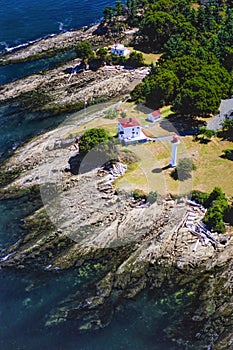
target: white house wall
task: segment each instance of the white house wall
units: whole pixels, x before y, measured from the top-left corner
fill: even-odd
[[[136,126],[132,127],[123,128],[121,124],[118,124],[118,136],[120,139],[131,138],[137,138],[141,136],[142,134],[141,128],[140,126]],[[123,134],[120,133],[123,132]]]

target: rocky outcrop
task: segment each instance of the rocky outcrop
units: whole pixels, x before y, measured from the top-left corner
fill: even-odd
[[[70,72],[70,68],[76,65],[79,60],[74,60],[54,69],[49,71],[44,74],[37,74],[12,82],[1,87],[0,103],[5,103],[9,101],[18,101],[20,109],[29,109],[33,111],[46,111],[55,114],[63,112],[74,111],[84,108],[84,99],[88,104],[93,104],[98,102],[110,100],[112,98],[122,96],[129,93],[136,84],[141,81],[147,72],[141,68],[139,68],[133,71],[125,69],[118,70],[115,66],[110,71],[102,68],[97,71],[90,70],[75,74],[71,77]]]
[[[199,339],[216,350],[231,348],[233,320],[232,313],[233,303],[232,292],[233,282],[232,267],[233,239],[230,233],[218,237],[219,245],[196,245],[197,237],[180,224],[188,209],[185,199],[175,201],[170,198],[159,198],[158,202],[144,207],[136,207],[130,193],[116,193],[113,183],[114,179],[124,173],[125,168],[119,164],[108,172],[94,169],[75,175],[70,174],[67,161],[78,153],[78,149],[71,149],[77,138],[66,139],[73,126],[99,116],[87,112],[84,121],[82,116],[77,116],[72,125],[66,124],[57,130],[39,136],[17,149],[11,158],[6,161],[2,167],[1,178],[7,178],[7,173],[11,174],[10,181],[5,181],[0,194],[4,199],[6,194],[17,195],[22,191],[31,191],[39,186],[44,206],[37,210],[24,220],[25,235],[15,244],[1,252],[0,264],[1,268],[32,268],[43,269],[51,273],[72,268],[85,267],[89,262],[101,267],[98,275],[91,285],[87,297],[78,292],[61,301],[56,309],[48,311],[46,326],[54,326],[71,318],[77,320],[78,330],[83,331],[102,328],[108,325],[122,298],[133,298],[146,288],[156,291],[168,288],[178,290],[187,302],[188,313],[182,312],[182,306],[173,327],[167,328],[167,334],[171,338],[190,343]],[[86,71],[70,77],[70,67],[77,65],[77,59],[44,74],[37,74],[1,87],[0,102],[18,99],[24,102],[26,108],[32,104],[37,110],[44,109],[50,110],[66,106],[68,111],[78,101],[113,97],[129,91],[143,76],[141,69],[130,71],[115,68],[110,70]],[[70,33],[64,33],[64,40],[68,40]],[[43,51],[43,43],[38,43],[38,47]],[[44,51],[49,49],[45,43]],[[184,327],[188,332],[183,334]]]
[[[122,197],[115,194],[114,189],[110,187],[106,190],[97,184],[103,184],[105,175],[93,171],[75,177],[68,174],[65,179],[66,187],[60,200],[65,203],[60,214],[62,223],[57,218],[60,211],[56,212],[56,220],[51,224],[51,209],[40,209],[25,220],[25,228],[29,231],[17,244],[4,251],[1,261],[1,267],[12,266],[22,268],[33,265],[50,271],[56,271],[83,266],[87,263],[100,264],[102,276],[90,288],[90,293],[85,297],[79,293],[67,297],[58,307],[47,315],[46,326],[54,326],[71,318],[77,319],[78,329],[82,331],[98,329],[108,325],[122,298],[133,298],[144,289],[149,287],[155,291],[169,285],[178,289],[188,288],[187,295],[189,302],[189,313],[180,313],[173,327],[167,330],[168,336],[178,339],[183,338],[186,343],[201,339],[207,344],[215,343],[213,349],[227,348],[232,341],[229,334],[232,324],[232,283],[233,279],[232,270],[233,241],[230,235],[225,245],[219,244],[217,248],[211,245],[199,245],[197,249],[193,250],[197,237],[193,235],[184,227],[180,228],[181,221],[188,210],[185,201],[176,201],[169,199],[164,199],[146,208],[135,208],[131,206],[132,197],[126,194]],[[190,326],[185,335],[181,332],[188,322]],[[73,228],[67,235],[65,228],[68,226]],[[47,205],[53,206],[53,195]],[[218,337],[220,345],[216,342]]]
[[[31,60],[46,56],[49,54],[67,50],[73,48],[77,43],[85,40],[89,41],[94,45],[99,45],[108,44],[108,41],[104,35],[98,35],[98,24],[87,29],[83,29],[65,32],[57,35],[51,36],[47,38],[41,39],[20,49],[14,51],[14,52],[3,55],[0,60],[0,64],[5,64],[24,61],[27,60]]]

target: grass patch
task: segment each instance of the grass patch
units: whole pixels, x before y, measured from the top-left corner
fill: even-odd
[[[157,62],[162,55],[162,54],[145,53],[139,50],[137,50],[132,47],[127,47],[129,50],[137,52],[142,53],[144,60],[145,65],[148,65],[157,63]]]
[[[233,168],[233,164],[226,159],[221,157],[223,148],[229,148],[233,144],[229,141],[220,141],[218,138],[214,137],[212,141],[208,145],[202,144],[198,144],[194,142],[192,136],[188,136],[184,138],[185,144],[191,157],[192,157],[196,165],[196,169],[193,175],[194,184],[193,184],[194,188],[204,192],[209,192],[215,187],[221,187],[225,193],[229,196],[233,196],[232,178]]]

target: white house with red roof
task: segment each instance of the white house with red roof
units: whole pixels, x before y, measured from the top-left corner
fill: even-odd
[[[153,122],[153,123],[159,120],[162,116],[162,114],[160,110],[158,110],[160,109],[156,110],[148,114],[147,120]]]
[[[142,130],[142,127],[140,123],[136,118],[126,117],[127,118],[122,118],[118,120],[118,138],[121,140],[127,141],[133,140],[137,141],[138,140],[146,139],[146,137]]]
[[[125,45],[118,43],[120,42],[116,42],[114,46],[111,49],[111,54],[119,55],[120,56],[127,56],[130,52],[130,50],[125,47],[123,46]]]

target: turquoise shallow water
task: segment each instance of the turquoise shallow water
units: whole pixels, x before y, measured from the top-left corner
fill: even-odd
[[[122,301],[122,307],[113,317],[111,324],[103,330],[86,334],[78,334],[76,330],[77,325],[75,321],[48,330],[44,326],[48,312],[55,307],[68,295],[78,290],[85,296],[88,292],[87,285],[88,281],[79,277],[78,269],[63,273],[54,273],[43,271],[16,271],[12,270],[0,270],[0,350],[7,350],[129,350],[181,350],[185,347],[175,345],[165,340],[163,330],[169,325],[174,314],[175,310],[169,303],[156,303],[156,296],[148,298],[147,293],[142,293],[136,300]],[[20,45],[32,40],[58,32],[91,24],[100,18],[102,14],[103,7],[115,2],[108,0],[102,0],[98,3],[93,1],[61,0],[54,1],[50,0],[0,0],[0,50]],[[16,147],[27,139],[47,129],[56,127],[65,117],[54,117],[34,114],[29,111],[23,113],[18,110],[18,105],[0,106],[0,161],[4,160]],[[21,227],[22,219],[31,212],[36,204],[27,202],[27,196],[17,200],[0,201],[0,250],[17,241],[24,233]],[[0,83],[12,80],[33,72],[36,68],[50,67],[51,61],[42,61],[33,64],[9,66],[0,71]],[[94,272],[89,278],[95,278]]]

